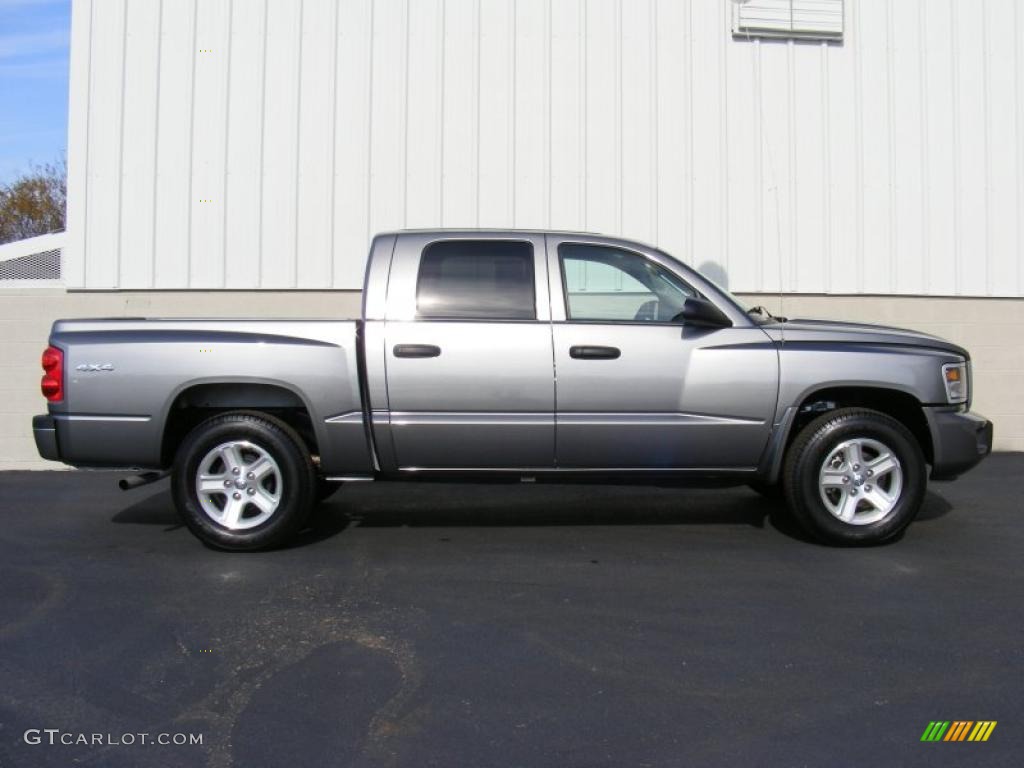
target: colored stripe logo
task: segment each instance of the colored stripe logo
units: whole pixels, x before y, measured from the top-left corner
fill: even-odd
[[[995,728],[997,721],[930,721],[920,739],[923,742],[953,741],[958,742],[969,741],[976,742],[987,741]]]

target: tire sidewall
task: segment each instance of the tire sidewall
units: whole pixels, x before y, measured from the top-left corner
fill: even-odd
[[[916,440],[905,427],[881,413],[858,411],[844,415],[827,415],[807,427],[810,438],[797,455],[790,486],[791,505],[799,518],[812,533],[830,543],[849,544],[868,544],[881,543],[897,536],[916,516],[924,496],[927,480],[924,456]],[[881,520],[865,525],[853,525],[837,519],[825,506],[820,497],[819,476],[821,467],[827,457],[840,443],[855,438],[869,438],[883,443],[898,458],[903,474],[903,485],[900,497],[894,508]]]
[[[199,425],[188,435],[179,448],[172,484],[176,505],[188,528],[205,543],[218,548],[232,550],[262,549],[278,546],[301,529],[312,505],[313,481],[308,455],[297,438],[285,424],[261,414],[234,413],[215,417]],[[196,474],[200,463],[210,450],[222,443],[242,440],[251,442],[269,453],[277,463],[281,474],[281,500],[273,515],[260,525],[245,530],[231,530],[213,521],[202,509],[195,486]]]

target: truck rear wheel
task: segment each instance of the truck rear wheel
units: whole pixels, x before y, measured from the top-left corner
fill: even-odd
[[[315,499],[316,478],[311,457],[299,435],[287,424],[269,415],[255,412],[235,411],[216,416],[195,427],[185,438],[178,450],[173,473],[172,490],[177,508],[190,530],[206,544],[221,549],[239,551],[273,548],[286,542],[304,527]]]
[[[784,476],[787,503],[795,518],[808,533],[825,542],[835,544],[879,544],[898,536],[915,517],[923,500],[927,481],[925,459],[919,443],[905,426],[883,413],[861,408],[846,408],[829,412],[809,423],[798,435],[787,453]]]

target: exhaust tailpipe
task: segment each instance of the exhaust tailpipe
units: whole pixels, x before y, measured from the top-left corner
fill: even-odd
[[[137,475],[123,478],[118,482],[119,488],[123,491],[128,491],[159,481],[170,474],[169,470],[155,471],[143,472]]]

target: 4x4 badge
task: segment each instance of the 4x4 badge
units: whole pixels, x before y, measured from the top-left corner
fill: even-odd
[[[99,364],[93,363],[84,364],[84,363],[76,366],[76,370],[83,372],[90,372],[113,371],[115,367],[110,363]]]

